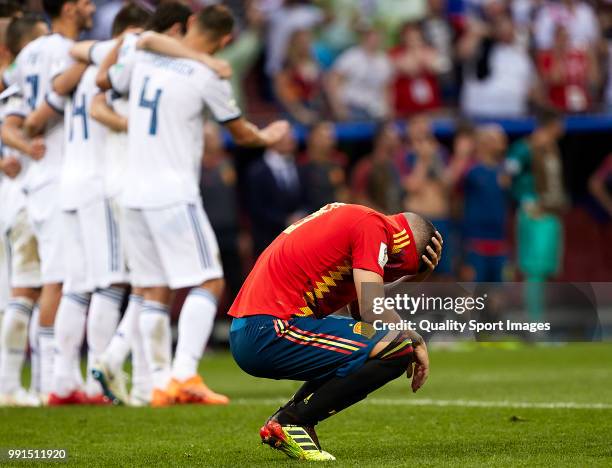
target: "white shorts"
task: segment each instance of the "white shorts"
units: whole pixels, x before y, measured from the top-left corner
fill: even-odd
[[[223,278],[223,273],[217,241],[207,216],[200,203],[189,204],[185,203],[157,209],[137,209],[123,208],[126,253],[132,285],[138,287],[168,286],[173,289],[197,286],[208,280]]]
[[[41,278],[41,267],[38,249],[38,244],[26,209],[22,208],[17,214],[11,227],[6,233],[7,258],[9,259],[9,270],[10,286],[14,288],[37,288],[42,285]]]
[[[119,284],[127,282],[127,277],[118,224],[110,200],[99,200],[76,210],[63,212],[64,226],[64,248],[67,253],[65,260],[65,276],[63,288],[63,293],[83,293],[92,292],[98,288],[106,288],[114,284]]]
[[[0,243],[0,312],[4,311],[9,301],[10,296],[8,262],[7,254],[5,246],[5,243]],[[2,320],[1,314],[0,316],[0,320]]]
[[[32,228],[37,241],[40,263],[41,283],[46,284],[62,283],[64,278],[64,263],[65,265],[63,246],[63,219],[59,204],[59,192],[57,183],[51,183],[27,195],[27,209]]]

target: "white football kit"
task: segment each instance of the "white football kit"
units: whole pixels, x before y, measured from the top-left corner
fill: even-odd
[[[21,172],[14,178],[4,177],[0,185],[0,237],[5,245],[5,251],[9,275],[9,286],[14,287],[41,287],[40,270],[40,261],[38,255],[38,246],[26,208],[26,198],[23,192],[23,183],[29,167],[31,159],[8,147],[2,146],[2,157],[14,157],[21,163]],[[24,118],[28,111],[27,107],[19,90],[16,86],[11,86],[0,95],[0,122],[9,116],[14,115]]]
[[[64,293],[79,293],[92,292],[97,288],[107,288],[113,284],[126,282],[126,276],[117,223],[110,202],[105,196],[105,143],[108,129],[90,117],[89,112],[93,98],[99,91],[95,83],[98,67],[92,64],[86,70],[65,109],[65,156],[60,185],[60,199],[63,213],[65,250],[71,254],[66,256],[66,269],[63,289]]]
[[[129,92],[129,108],[130,122],[128,130],[129,154],[120,201],[125,210],[125,228],[126,250],[133,285],[143,287],[168,285],[173,288],[194,286],[223,275],[216,238],[201,203],[199,192],[199,178],[203,144],[204,112],[208,107],[218,121],[225,122],[238,118],[240,113],[233,97],[229,82],[219,79],[212,70],[199,63],[190,60],[170,58],[142,51],[127,53],[122,49],[119,62],[110,69],[110,78],[114,89],[121,93]]]
[[[27,207],[37,240],[41,264],[41,277],[44,284],[62,282],[64,274],[64,258],[62,246],[62,220],[59,202],[59,178],[61,170],[64,150],[64,124],[59,119],[46,129],[44,134],[46,149],[44,157],[39,161],[33,161],[28,170],[23,183],[24,190],[27,196]],[[13,64],[6,70],[2,77],[5,85],[17,84],[22,91],[29,111],[33,110],[45,100],[54,108],[61,112],[63,101],[51,92],[51,81],[54,76],[64,70],[72,61],[69,54],[73,41],[56,33],[40,37],[29,43],[20,53]]]

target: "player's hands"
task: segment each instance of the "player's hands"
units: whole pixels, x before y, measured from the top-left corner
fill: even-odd
[[[31,140],[27,154],[33,159],[38,161],[44,157],[46,150],[46,146],[43,137],[36,137]]]
[[[8,177],[12,179],[16,177],[21,171],[22,167],[20,161],[16,158],[11,156],[7,156],[2,161],[2,172]]]
[[[432,247],[428,245],[426,249],[429,255],[429,257],[423,253],[422,258],[423,262],[427,265],[429,272],[433,271],[438,264],[441,258],[442,254],[443,239],[440,233],[436,230],[435,235],[436,236],[431,238],[431,242],[435,248],[435,252]]]
[[[424,342],[414,347],[414,363],[409,366],[407,370],[407,377],[412,379],[411,387],[413,392],[418,391],[423,386],[427,379],[429,374],[429,360],[427,348]]]
[[[267,146],[273,145],[280,141],[290,130],[290,126],[288,121],[284,120],[280,120],[272,123],[260,131],[261,136],[266,140]]]

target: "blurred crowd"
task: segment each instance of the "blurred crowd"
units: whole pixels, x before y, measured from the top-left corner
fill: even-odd
[[[282,111],[294,122],[309,125],[322,119],[339,120],[383,119],[409,116],[425,111],[440,113],[458,112],[468,117],[513,117],[526,115],[533,109],[549,107],[568,113],[603,111],[612,108],[612,60],[612,2],[607,0],[305,0],[224,0],[241,19],[234,42],[223,54],[235,68],[234,80],[239,96],[248,93],[250,112]],[[98,5],[92,37],[102,39],[109,37],[111,20],[124,2],[120,0],[95,0]],[[184,0],[196,9],[214,0]],[[159,3],[151,0],[138,0],[142,3]],[[28,0],[35,4],[41,0]]]

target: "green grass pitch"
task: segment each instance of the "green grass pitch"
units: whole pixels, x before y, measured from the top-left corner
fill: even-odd
[[[318,431],[323,447],[339,459],[333,465],[338,467],[465,466],[574,466],[583,467],[612,466],[612,344],[575,344],[555,347],[522,347],[514,351],[485,347],[461,352],[431,351],[432,371],[428,384],[416,394],[412,394],[404,378],[371,395],[369,399],[320,424]],[[217,466],[238,467],[267,466],[296,466],[307,462],[290,461],[282,454],[259,444],[258,430],[261,424],[298,385],[294,382],[260,380],[245,375],[226,353],[210,354],[203,360],[202,371],[208,383],[215,389],[231,396],[234,402],[228,407],[181,406],[162,409],[93,407],[30,409],[0,409],[0,447],[65,448],[69,453],[69,465],[88,466]],[[32,466],[31,462],[15,462],[12,466]]]

